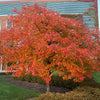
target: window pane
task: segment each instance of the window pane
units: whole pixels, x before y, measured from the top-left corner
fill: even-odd
[[[12,22],[7,21],[7,27],[13,27],[13,26]]]

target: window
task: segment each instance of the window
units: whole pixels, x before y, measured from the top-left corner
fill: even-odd
[[[7,21],[7,27],[11,27],[9,26],[13,27],[13,26],[12,22]]]

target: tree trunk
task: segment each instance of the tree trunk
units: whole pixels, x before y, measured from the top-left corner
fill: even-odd
[[[0,67],[1,72],[3,69],[2,58],[1,56],[0,58],[1,62]]]
[[[50,86],[47,82],[47,92],[50,92]]]

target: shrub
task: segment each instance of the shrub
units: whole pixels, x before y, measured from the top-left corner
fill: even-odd
[[[50,85],[53,86],[62,87],[67,88],[71,90],[75,89],[77,86],[81,87],[85,86],[89,87],[87,86],[94,88],[99,88],[100,90],[100,83],[96,83],[93,79],[86,78],[83,82],[79,83],[74,82],[72,79],[68,80],[63,80],[61,76],[58,76],[56,75],[51,77]],[[31,82],[36,83],[45,84],[43,85],[47,84],[45,82],[41,77],[37,76],[32,76],[32,74],[28,74],[30,75],[26,75],[22,77],[17,78],[19,77],[14,77],[14,79],[19,80]]]
[[[30,73],[29,75],[26,75],[22,77],[12,77],[16,80],[26,81],[34,83],[46,84],[44,80],[42,78],[38,76],[34,76]]]
[[[100,100],[100,89],[99,88],[95,88],[87,86],[82,86],[84,87],[80,87],[76,88],[73,92],[74,92],[74,95],[77,95],[75,93],[76,91],[79,95],[80,93],[80,97],[81,95],[83,98],[83,96],[88,98],[90,100]]]
[[[32,78],[31,82],[36,83],[44,84],[45,86],[46,83],[41,77],[37,76],[32,76]]]
[[[67,80],[62,80],[64,79],[60,76],[55,75],[54,77],[54,74],[51,78],[50,85],[53,86],[62,87],[67,88],[72,90],[73,89],[75,88],[80,84],[75,82],[71,79]],[[39,83],[45,85],[46,83],[42,78],[38,76],[34,76],[30,73],[29,75],[26,75],[22,77],[17,78],[19,77],[14,77],[14,79],[25,81],[26,81],[34,83]]]
[[[86,78],[83,82],[81,82],[79,86],[82,87],[84,86],[89,87],[87,86],[94,88],[99,88],[100,90],[100,83],[95,82],[93,79]]]
[[[60,76],[52,76],[51,78],[50,85],[55,86],[67,88],[72,90],[73,89],[75,88],[80,84],[75,82],[74,83],[73,79],[66,80],[62,80],[64,79]]]
[[[96,88],[88,87],[79,87],[73,91],[65,93],[66,94],[56,93],[48,93],[42,94],[38,97],[34,99],[36,100],[100,100],[99,97],[100,99],[100,89]]]
[[[12,77],[16,80],[26,81],[24,79],[24,77],[14,77],[16,76]]]
[[[56,93],[46,93],[41,95],[38,97],[34,99],[36,100],[64,100],[64,94]]]

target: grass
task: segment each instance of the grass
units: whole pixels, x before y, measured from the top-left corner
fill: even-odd
[[[37,97],[41,94],[42,94],[42,93],[35,91],[27,89],[17,86],[14,85],[10,83],[3,80],[2,81],[2,77],[11,77],[11,75],[1,75],[0,78],[0,100],[25,100],[25,99]],[[93,80],[86,80],[80,84],[80,87],[86,86],[87,88],[88,86],[91,87],[100,89],[100,82],[99,84],[100,80],[100,77],[99,79],[100,73],[97,74],[94,74],[94,77],[95,81]],[[53,75],[58,75],[58,73],[57,72],[53,72]],[[95,82],[97,78],[98,82],[98,83]]]
[[[100,83],[100,72],[96,73],[94,73],[93,76],[94,80],[98,83]]]
[[[9,75],[1,75],[0,78],[0,100],[24,100],[28,98],[33,98],[38,96],[42,93],[39,92],[27,89],[17,86],[14,85],[10,83],[3,80],[2,81],[2,77],[12,77]]]

